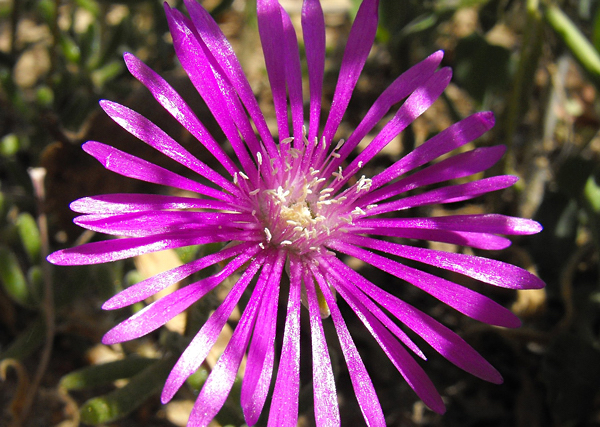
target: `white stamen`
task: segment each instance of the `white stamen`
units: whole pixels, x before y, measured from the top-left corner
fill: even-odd
[[[363,215],[367,213],[359,207],[355,207],[355,208],[351,213],[355,214],[356,215]]]
[[[268,243],[270,243],[271,239],[272,239],[272,235],[269,229],[265,227],[264,230],[265,235]]]
[[[256,153],[257,161],[259,166],[262,166],[262,160],[263,162],[262,156],[263,155],[259,152]]]

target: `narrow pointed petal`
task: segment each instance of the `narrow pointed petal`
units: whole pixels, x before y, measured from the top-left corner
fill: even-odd
[[[353,271],[346,277],[350,280],[340,284],[357,299],[364,302],[368,295],[387,310],[399,320],[418,334],[437,351],[458,367],[482,379],[495,383],[502,383],[502,377],[491,365],[459,336],[429,316],[396,297],[384,291],[357,273]],[[357,289],[347,283],[352,282],[359,288]]]
[[[275,340],[277,321],[277,307],[279,299],[280,286],[285,258],[285,253],[281,250],[276,261],[266,285],[265,295],[261,303],[258,315],[261,323],[255,326],[249,352],[241,393],[241,405],[247,425],[255,425],[261,413],[269,390],[273,371],[275,347]]]
[[[99,104],[107,114],[118,124],[130,133],[147,144],[174,160],[218,185],[233,194],[239,194],[239,190],[228,181],[194,156],[156,125],[138,113],[122,105],[110,101],[102,100]]]
[[[440,203],[452,203],[471,199],[490,192],[507,188],[513,185],[518,181],[518,177],[507,175],[501,175],[461,184],[447,186],[412,196],[405,197],[395,201],[379,204],[368,211],[369,216],[377,215],[383,213],[403,210],[415,207]],[[361,200],[360,205],[364,207],[368,205]]]
[[[223,405],[235,380],[237,372],[249,342],[251,334],[263,300],[273,298],[279,291],[279,286],[274,286],[274,279],[280,277],[283,266],[284,254],[271,254],[271,261],[273,265],[265,266],[254,290],[238,324],[234,331],[229,343],[205,383],[197,399],[191,414],[189,426],[207,426]],[[257,382],[262,385],[262,375]],[[267,391],[270,384],[266,384]],[[269,372],[268,367],[264,372]],[[252,381],[252,371],[250,373]]]
[[[101,162],[106,169],[127,177],[137,179],[143,181],[181,189],[208,196],[223,201],[227,201],[231,200],[231,196],[227,194],[176,174],[166,169],[129,154],[108,145],[93,141],[89,141],[82,145],[83,150]]]
[[[215,21],[205,9],[195,0],[185,0],[184,2],[199,35],[202,39],[208,49],[218,62],[239,96],[253,121],[262,140],[265,145],[270,158],[276,158],[278,155],[278,151],[259,106],[248,81],[233,49]]]
[[[378,398],[369,375],[353,341],[348,329],[330,289],[322,274],[313,266],[312,270],[331,312],[331,315],[348,369],[355,394],[365,420],[368,426],[378,426],[385,427],[386,423]]]
[[[477,214],[473,215],[453,215],[441,217],[408,218],[380,219],[360,219],[356,221],[356,226],[359,228],[363,226],[369,227],[394,228],[411,228],[461,231],[481,233],[491,233],[509,235],[525,235],[536,234],[542,230],[541,225],[535,221],[527,219],[496,214]]]
[[[175,233],[136,238],[116,239],[89,243],[55,252],[47,257],[48,261],[56,265],[88,265],[109,262],[128,258],[147,253],[169,249],[194,245],[235,240],[255,240],[250,238],[254,233],[249,234],[245,231],[221,232],[216,230],[209,233],[196,231],[192,233],[188,232],[179,234]],[[259,234],[256,239],[261,239]]]
[[[364,306],[352,293],[347,291],[347,287],[340,282],[339,290],[340,294],[358,316],[385,353],[410,386],[424,403],[433,410],[441,414],[445,412],[445,406],[440,396],[435,387],[423,370],[395,338],[391,334]]]
[[[419,357],[424,360],[427,360],[426,356],[416,344],[412,341],[408,335],[393,322],[380,308],[367,298],[365,298],[360,301],[380,322],[406,346]],[[323,258],[318,259],[320,263],[322,263],[327,271],[327,277],[331,280],[333,285],[337,288],[339,283],[343,283],[348,279],[341,273],[349,268],[335,257],[327,257],[327,259]]]
[[[320,311],[313,277],[306,271],[304,277],[304,285],[307,296],[311,330],[313,374],[314,404],[314,412],[317,427],[334,426],[340,426],[340,417],[335,384],[329,353],[322,324]]]
[[[128,69],[132,75],[148,88],[154,97],[166,111],[167,111],[199,141],[226,169],[232,176],[238,169],[221,147],[213,138],[188,105],[178,93],[161,77],[132,54],[127,53],[123,56]]]
[[[434,74],[435,70],[439,65],[443,57],[443,51],[437,51],[399,76],[379,97],[375,102],[357,127],[339,151],[340,157],[333,160],[324,172],[322,176],[328,176],[339,167],[348,156],[358,145],[363,139],[383,118],[388,112],[392,106],[407,97],[419,87],[426,83],[429,78]]]
[[[279,3],[275,0],[257,0],[257,15],[259,32],[262,46],[274,104],[280,139],[284,139],[289,137],[285,74],[285,64],[281,57],[281,44],[285,39],[283,28],[281,13],[282,13]]]
[[[372,192],[361,199],[361,203],[370,204],[399,195],[410,190],[446,181],[467,177],[486,170],[493,166],[504,154],[505,150],[505,146],[495,146],[493,147],[485,147],[473,150],[450,157],[423,169],[390,185],[383,187],[378,190]]]
[[[126,320],[120,323],[105,334],[102,340],[104,344],[109,345],[135,339],[145,335],[157,329],[176,316],[185,310],[217,286],[219,282],[212,277],[210,277],[185,287],[165,296],[142,309]],[[224,276],[221,280],[225,280]]]
[[[288,300],[287,311],[280,361],[272,399],[268,421],[268,427],[296,427],[298,419],[298,407],[300,383],[300,299],[302,285],[301,280],[301,265],[296,258],[290,256],[290,291]]]
[[[495,122],[494,116],[492,112],[481,112],[472,115],[454,124],[419,146],[385,170],[373,178],[371,188],[373,190],[398,177],[407,172],[425,164],[441,156],[478,138],[493,127]]]
[[[445,358],[458,367],[486,381],[498,384],[502,383],[502,377],[498,371],[458,335],[429,316],[397,298],[385,292],[373,285],[368,290],[362,289],[387,309],[402,322],[418,334]]]
[[[310,113],[308,135],[308,141],[312,143],[318,135],[321,110],[325,56],[325,26],[322,8],[319,0],[304,0],[302,8],[302,18],[301,18],[305,51],[312,53],[306,57],[308,71],[310,94]]]
[[[113,194],[101,195],[86,197],[76,200],[70,204],[70,208],[75,212],[86,214],[118,214],[130,212],[147,212],[163,210],[200,209],[229,210],[235,209],[234,205],[220,201],[194,198],[152,194],[117,193]]]
[[[533,274],[519,267],[491,259],[465,254],[445,252],[429,249],[409,246],[383,241],[362,236],[348,236],[348,242],[416,261],[465,275],[472,278],[495,286],[513,289],[541,289],[544,285],[543,281]]]
[[[259,246],[255,243],[245,242],[199,259],[156,275],[135,284],[123,290],[108,300],[103,304],[102,308],[106,310],[111,310],[121,308],[142,301],[159,292],[171,285],[180,281],[205,268],[234,256],[241,255],[227,264],[233,268],[237,268],[241,266],[259,251]],[[224,270],[218,273],[223,274]]]
[[[213,314],[212,314],[193,339],[177,361],[165,383],[161,396],[161,400],[164,404],[171,400],[177,391],[183,384],[189,376],[193,374],[200,366],[204,361],[215,343],[220,333],[249,283],[256,274],[265,261],[265,257],[259,255],[253,260],[233,287],[225,299]]]
[[[302,75],[298,43],[295,30],[288,14],[282,8],[281,11],[285,41],[286,45],[284,51],[285,56],[284,60],[286,81],[289,95],[289,102],[292,115],[292,124],[294,140],[294,147],[300,150],[304,145],[303,139],[304,114],[303,110]]]
[[[325,140],[325,147],[321,150],[319,145],[320,152],[327,151],[333,139],[348,105],[350,99],[374,41],[378,22],[378,0],[365,0],[360,5],[348,38],[332,103],[329,115],[323,131],[323,136]]]
[[[509,310],[490,299],[476,292],[450,281],[422,271],[407,266],[368,251],[341,242],[337,242],[330,246],[343,253],[353,256],[370,264],[384,271],[410,283],[428,293],[458,311],[472,318],[488,324],[507,327],[520,327],[520,320]],[[349,274],[349,269],[343,269]]]
[[[487,233],[475,233],[456,231],[452,231],[433,229],[404,228],[366,227],[359,227],[352,230],[358,234],[366,234],[384,236],[400,237],[402,238],[440,242],[469,247],[486,250],[501,250],[510,246],[512,242],[506,238]]]
[[[254,326],[257,314],[257,307],[260,303],[260,299],[265,293],[265,287],[253,290],[252,297],[258,294],[259,298],[251,298],[247,305],[237,326],[226,348],[206,380],[194,405],[188,423],[188,427],[207,427],[223,406],[235,381],[239,368],[250,339],[250,335]]]
[[[426,83],[416,89],[401,106],[395,116],[388,122],[377,136],[344,170],[344,177],[340,180],[336,180],[332,186],[337,190],[344,184],[361,169],[362,165],[367,163],[401,132],[417,118],[427,110],[439,97],[448,85],[452,75],[450,68],[443,68],[428,79]]]
[[[253,217],[248,214],[242,214],[215,212],[164,211],[151,213],[143,212],[138,212],[115,215],[111,214],[95,214],[79,216],[73,220],[78,225],[84,228],[98,232],[122,236],[139,237],[189,230],[213,229],[217,227],[221,230],[227,229],[231,231],[237,229],[247,229],[251,225],[250,229],[257,228],[256,224],[251,224]]]
[[[239,135],[233,116],[239,117],[245,115],[244,111],[239,111],[236,105],[229,104],[225,98],[224,87],[220,86],[203,49],[198,39],[188,24],[187,20],[180,12],[165,5],[165,9],[173,40],[173,44],[179,60],[183,68],[211,111],[233,148],[246,174],[253,180],[256,176],[256,167],[248,154],[245,146]]]

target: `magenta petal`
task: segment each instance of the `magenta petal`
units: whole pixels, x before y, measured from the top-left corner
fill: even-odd
[[[509,310],[490,299],[469,289],[447,280],[425,272],[412,268],[371,252],[340,242],[331,243],[332,248],[362,260],[384,271],[408,282],[428,293],[458,311],[477,320],[490,324],[507,327],[520,327],[520,320]],[[347,274],[351,274],[351,269],[345,269]]]
[[[100,195],[82,198],[74,201],[70,205],[71,210],[79,213],[90,214],[117,214],[130,212],[189,209],[197,209],[234,210],[235,207],[230,204],[221,201],[162,195],[148,194],[119,193],[115,194]]]
[[[337,169],[347,157],[363,139],[388,112],[392,106],[408,96],[427,81],[431,77],[443,58],[443,51],[438,51],[400,75],[379,97],[371,107],[361,122],[353,132],[349,138],[339,150],[340,157],[333,160],[322,175],[327,176]]]
[[[255,326],[242,385],[241,396],[241,405],[247,425],[255,425],[261,413],[269,390],[273,371],[277,320],[277,307],[279,299],[280,284],[282,277],[284,261],[286,256],[281,250],[266,285],[266,290],[259,309],[260,323]]]
[[[151,332],[162,326],[167,322],[188,308],[216,286],[220,282],[215,280],[211,277],[187,286],[172,293],[149,305],[113,328],[104,335],[102,342],[107,345],[118,343],[138,338]],[[225,280],[224,276],[221,280]]]
[[[82,145],[83,150],[97,159],[107,169],[127,177],[137,179],[143,181],[186,190],[218,199],[224,201],[229,201],[233,200],[230,195],[178,175],[166,169],[107,145],[93,141],[89,141]]]
[[[260,108],[241,66],[231,46],[217,24],[207,11],[196,1],[192,0],[185,0],[186,7],[189,12],[196,29],[208,49],[218,62],[242,101],[257,128],[259,134],[271,158],[277,157],[277,149]]]
[[[410,239],[433,241],[471,247],[486,250],[499,250],[507,248],[511,245],[511,241],[506,238],[487,233],[477,233],[431,229],[405,228],[367,227],[358,227],[352,230],[358,234],[367,234],[374,235],[398,237]]]
[[[423,169],[390,185],[384,187],[369,194],[361,200],[361,203],[370,204],[395,196],[413,189],[454,179],[466,177],[486,170],[495,164],[503,155],[505,151],[505,146],[494,146],[481,148],[455,155]]]
[[[189,307],[193,303],[201,298],[232,274],[248,260],[249,256],[242,255],[232,261],[219,273],[196,282],[163,297],[138,312],[109,331],[103,338],[103,343],[108,344],[112,344],[129,340],[142,336],[158,328]]]
[[[224,130],[229,139],[233,149],[247,174],[254,175],[254,169],[247,155],[247,149],[256,161],[259,155],[269,156],[278,164],[278,152],[271,149],[273,144],[267,144],[268,155],[261,145],[250,122],[248,115],[242,103],[247,101],[239,98],[246,95],[236,90],[235,81],[231,82],[232,71],[226,68],[232,65],[230,61],[223,61],[222,53],[210,49],[204,40],[213,41],[212,36],[206,36],[206,32],[214,34],[213,29],[214,23],[207,23],[203,17],[207,12],[195,2],[186,2],[193,18],[196,18],[194,23],[174,8],[172,11],[174,22],[187,28],[193,33],[189,38],[183,38],[181,47],[188,50],[180,53],[184,55],[190,54],[191,62],[186,62],[184,67],[199,92],[207,103],[213,114],[229,114],[240,135],[227,133],[234,131],[228,118],[215,116],[219,123],[228,127]],[[198,64],[203,76],[200,80],[194,67],[194,56],[204,63]],[[238,77],[233,72],[233,78]],[[204,82],[205,77],[210,79]],[[217,32],[221,33],[217,26]]]
[[[252,216],[248,214],[224,213],[219,212],[161,211],[154,212],[137,212],[121,214],[95,214],[79,216],[73,220],[78,225],[84,228],[98,232],[121,236],[140,237],[177,232],[184,230],[200,230],[205,229],[209,231],[216,228],[220,230],[253,229],[257,228]]]
[[[188,423],[188,427],[206,427],[218,413],[227,398],[235,380],[255,322],[257,314],[257,307],[260,303],[259,298],[265,294],[265,287],[254,290],[252,296],[259,295],[258,298],[251,298],[243,313],[239,323],[235,329],[229,343],[205,382],[193,408]]]
[[[398,327],[380,308],[367,298],[361,300],[361,302],[375,317],[407,347],[423,360],[427,359],[425,355],[403,330]],[[327,257],[327,259],[322,258],[318,260],[325,265],[324,269],[327,270],[327,277],[331,280],[333,285],[337,288],[336,283],[346,283],[349,267],[335,257]]]
[[[317,427],[334,426],[340,426],[340,417],[335,384],[329,353],[322,324],[318,301],[313,278],[308,271],[305,271],[304,280],[304,285],[307,295],[311,332],[313,375],[314,403],[314,412]]]
[[[422,337],[437,351],[460,368],[484,380],[496,383],[502,383],[502,377],[491,365],[459,336],[429,316],[416,309],[405,302],[389,294],[361,276],[353,270],[348,276],[353,283],[364,292],[389,311],[398,319]],[[347,281],[340,284],[358,300],[362,302],[369,301],[367,297],[358,290],[349,285],[346,285]]]
[[[439,203],[452,203],[471,199],[490,192],[508,188],[518,181],[518,177],[507,175],[501,175],[461,184],[447,186],[412,196],[405,197],[400,200],[378,204],[367,212],[371,216],[383,213],[397,211],[419,206],[429,205]],[[365,203],[361,200],[361,206],[365,207],[369,203]]]
[[[254,327],[256,318],[259,313],[259,308],[265,298],[273,297],[279,290],[278,286],[271,286],[276,279],[281,276],[285,256],[284,252],[280,252],[276,255],[272,254],[271,261],[274,265],[267,265],[263,270],[257,284],[237,326],[224,352],[219,359],[201,390],[190,416],[190,425],[197,426],[207,426],[223,405],[231,389]],[[264,379],[270,380],[270,378],[263,378],[262,372],[260,378],[256,378],[258,385],[265,386]],[[258,414],[253,416],[258,417],[263,404],[257,403]],[[272,372],[272,363],[270,370],[267,366],[264,372]],[[266,387],[268,392],[269,381],[266,381]],[[251,369],[251,382],[254,377]],[[276,312],[276,301],[274,308]]]
[[[387,309],[403,323],[417,333],[445,358],[460,368],[484,380],[498,384],[502,383],[502,377],[498,371],[458,335],[429,316],[397,298],[381,290],[374,285],[366,292],[373,298]]]
[[[332,187],[338,189],[360,170],[363,164],[367,163],[401,132],[432,105],[442,93],[449,84],[452,74],[450,68],[443,68],[430,77],[425,84],[415,89],[402,105],[395,115],[361,153],[344,169],[343,178],[336,180]]]
[[[239,194],[239,189],[194,156],[156,125],[138,113],[122,105],[109,101],[103,100],[99,103],[106,113],[118,124],[130,133],[147,144],[174,160],[225,189],[231,193]]]
[[[347,292],[348,288],[344,283],[337,283],[341,286],[337,288],[342,296],[349,304],[389,358],[410,386],[423,401],[428,406],[433,410],[439,413],[445,413],[445,406],[439,394],[432,383],[423,370],[410,355],[391,334],[360,302],[351,292]]]
[[[213,314],[209,318],[187,347],[178,360],[167,379],[161,395],[161,400],[164,404],[171,400],[177,391],[183,384],[189,376],[195,372],[205,360],[210,350],[215,343],[220,333],[236,305],[250,282],[264,262],[265,257],[258,255],[250,264],[233,287],[225,299]]]
[[[453,215],[441,217],[408,218],[380,219],[361,219],[356,221],[356,226],[359,230],[362,226],[373,228],[411,228],[460,231],[482,233],[490,233],[510,235],[523,235],[536,234],[542,230],[541,225],[535,221],[527,219],[496,214],[476,214],[474,215]]]
[[[328,118],[324,128],[323,135],[326,144],[325,149],[329,148],[348,105],[351,96],[367,58],[373,44],[377,28],[378,18],[378,0],[364,0],[360,5],[348,38],[332,103]]]
[[[302,266],[295,257],[290,257],[290,291],[288,301],[281,356],[271,404],[268,422],[268,427],[296,427],[298,419],[298,406],[300,382],[300,299],[302,283],[300,270]]]
[[[166,111],[167,111],[193,135],[199,142],[205,146],[208,150],[227,170],[232,176],[238,169],[221,147],[214,139],[199,120],[191,109],[179,94],[161,77],[132,54],[126,53],[124,57],[125,62],[131,74],[147,87],[154,97]]]
[[[486,258],[471,255],[438,251],[424,248],[420,248],[382,241],[362,236],[348,236],[348,242],[396,255],[406,259],[410,259],[447,270],[456,272],[486,283],[501,287],[513,289],[540,289],[544,286],[544,282],[533,274],[517,266]]]
[[[299,149],[303,147],[304,143],[302,139],[304,122],[303,112],[302,75],[298,43],[295,30],[288,14],[282,8],[281,13],[283,24],[283,28],[286,45],[284,52],[285,57],[284,62],[285,66],[286,80],[289,96],[289,103],[291,108],[294,142],[294,147]],[[280,140],[283,138],[280,134]]]
[[[310,114],[308,134],[308,141],[312,142],[317,138],[321,111],[321,104],[325,56],[325,26],[322,8],[319,0],[304,0],[302,8],[302,18],[301,18],[305,51],[312,53],[306,57],[308,71],[310,94]]]
[[[351,380],[357,399],[365,420],[369,426],[380,426],[385,427],[386,423],[378,398],[369,375],[352,339],[327,282],[321,274],[313,267],[313,272],[330,310],[331,315],[348,368]]]
[[[195,231],[180,234],[174,233],[136,238],[116,239],[90,243],[75,247],[57,251],[47,257],[48,261],[57,265],[88,265],[109,262],[128,258],[147,253],[169,249],[194,245],[235,240],[249,240],[248,237],[254,233],[249,234],[243,231],[205,232]]]
[[[385,170],[373,178],[371,188],[375,189],[407,172],[427,163],[463,145],[476,139],[492,128],[495,122],[493,113],[489,112],[480,112],[472,115],[449,127],[419,146]]]
[[[287,110],[286,88],[285,75],[285,61],[282,61],[281,54],[281,44],[285,42],[285,37],[283,31],[282,16],[281,18],[282,11],[279,4],[276,0],[257,0],[257,13],[259,32],[264,55],[267,72],[273,97],[280,139],[284,139],[289,137]]]
[[[186,278],[198,271],[234,256],[241,255],[228,263],[228,267],[237,268],[241,266],[257,253],[260,248],[256,243],[246,242],[235,246],[224,249],[214,254],[206,256],[194,261],[156,275],[135,284],[118,293],[103,304],[102,308],[106,310],[118,309],[144,300],[173,284]],[[219,274],[223,275],[223,269]]]
[[[179,11],[169,8],[167,4],[165,8],[175,50],[183,68],[211,111],[233,148],[244,170],[254,180],[256,176],[256,168],[247,151],[246,147],[241,139],[233,117],[240,117],[245,116],[245,112],[240,110],[240,106],[236,104],[234,99],[228,92],[228,88],[219,85],[216,75],[204,50],[200,44],[200,41],[189,26],[188,21]]]

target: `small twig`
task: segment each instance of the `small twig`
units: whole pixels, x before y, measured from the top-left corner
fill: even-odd
[[[26,401],[29,388],[29,380],[27,372],[21,363],[21,362],[15,359],[5,359],[0,362],[0,379],[6,382],[8,368],[14,369],[17,375],[17,388],[8,406],[12,421],[9,427],[19,427],[20,423],[19,415],[22,413],[22,404]]]
[[[556,335],[569,329],[574,319],[575,309],[573,299],[573,278],[582,259],[591,253],[595,249],[593,244],[589,243],[578,248],[567,261],[567,263],[560,277],[560,288],[565,310],[564,315],[556,327]]]
[[[54,293],[51,275],[52,274],[49,263],[44,261],[42,265],[44,280],[44,293],[43,308],[45,316],[46,332],[46,338],[39,364],[33,380],[30,385],[22,405],[20,414],[19,414],[16,425],[22,425],[29,414],[42,379],[50,361],[55,333]],[[32,182],[38,208],[38,212],[37,221],[40,233],[42,254],[44,259],[49,255],[49,244],[47,224],[47,218],[43,208],[45,196],[44,185],[44,180],[46,172],[45,168],[32,168],[28,171]]]

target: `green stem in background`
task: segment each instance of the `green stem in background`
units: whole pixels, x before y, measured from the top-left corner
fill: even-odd
[[[583,192],[583,206],[588,215],[589,226],[592,234],[592,238],[597,252],[600,253],[600,187],[597,182],[595,174],[591,174],[586,182]],[[600,276],[600,262],[598,264],[599,278]]]
[[[81,419],[84,423],[94,425],[108,423],[122,418],[129,414],[136,409],[150,397],[161,390],[168,375],[177,360],[176,356],[169,356],[154,363],[133,377],[125,386],[114,391],[106,395],[90,399],[81,406]]]
[[[557,5],[549,5],[545,11],[545,18],[548,23],[561,38],[575,58],[589,75],[598,88],[600,86],[600,56],[598,52],[592,44],[581,32],[565,13]]]
[[[504,130],[505,128],[504,142],[507,146],[507,153],[504,159],[504,168],[507,172],[511,172],[513,160],[513,143],[516,130],[522,119],[524,113],[527,109],[532,88],[534,87],[533,82],[542,50],[543,40],[543,27],[542,15],[539,8],[539,0],[527,0],[526,7],[526,11],[527,15],[521,47],[519,54],[519,61],[517,70],[515,74],[504,120]]]

